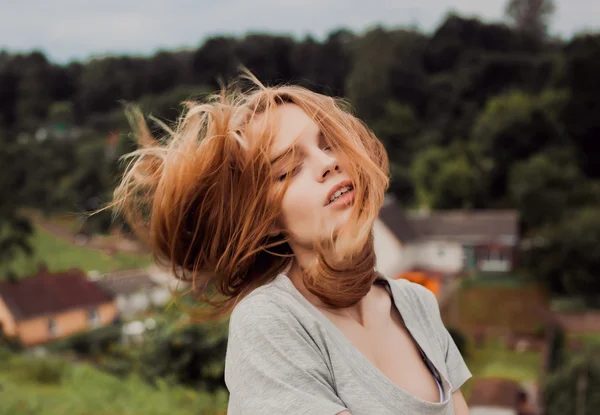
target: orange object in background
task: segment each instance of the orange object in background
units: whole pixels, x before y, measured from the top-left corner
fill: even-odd
[[[396,276],[394,279],[405,279],[422,285],[431,291],[437,296],[438,296],[440,289],[440,276],[421,271],[407,271]]]

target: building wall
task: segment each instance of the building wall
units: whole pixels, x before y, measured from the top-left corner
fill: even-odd
[[[403,249],[402,245],[391,231],[378,219],[374,223],[373,233],[374,237],[374,248],[376,256],[376,266],[377,270],[387,277],[392,278],[399,272],[402,270],[403,258]]]
[[[416,267],[421,267],[443,272],[453,273],[461,270],[464,264],[464,252],[461,243],[441,241],[430,241],[402,244],[396,237],[380,220],[376,220],[374,226],[374,247],[377,258],[377,269],[386,276],[393,278],[400,273],[410,270]]]
[[[17,323],[17,330],[19,339],[24,346],[29,346],[47,342],[51,340],[65,337],[93,327],[90,324],[88,310],[87,308],[82,308],[54,315],[39,317],[22,321]],[[116,317],[118,313],[116,305],[113,301],[99,306],[96,309],[99,319],[98,325],[106,325],[112,322]],[[49,321],[54,320],[56,331],[54,336],[49,329]]]
[[[16,336],[16,325],[14,319],[12,315],[9,311],[8,308],[1,297],[0,299],[0,323],[2,323],[2,329],[5,335],[10,336]]]
[[[418,252],[417,261],[420,266],[442,272],[451,273],[455,273],[461,271],[464,265],[464,250],[460,243],[444,241],[429,241],[416,244],[415,251]]]

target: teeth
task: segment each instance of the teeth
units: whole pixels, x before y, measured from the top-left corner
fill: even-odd
[[[330,199],[330,203],[334,201],[342,195],[350,191],[352,189],[346,186],[341,188],[334,193]]]

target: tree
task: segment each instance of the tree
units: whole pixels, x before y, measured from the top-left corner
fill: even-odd
[[[357,39],[353,46],[353,57],[354,65],[348,77],[346,84],[346,90],[351,101],[358,114],[369,123],[374,121],[384,111],[384,107],[391,97],[390,84],[390,71],[392,63],[392,45],[390,33],[381,28],[377,28],[368,32],[362,37]]]
[[[226,332],[226,325],[220,323],[192,324],[175,321],[161,321],[153,331],[149,332],[144,345],[140,351],[140,369],[142,374],[148,381],[155,382],[161,378],[166,378],[188,386],[206,388],[211,391],[225,387],[223,376],[223,363],[225,356],[227,339]]]
[[[509,0],[506,7],[506,14],[518,30],[528,34],[539,40],[544,39],[547,33],[549,22],[553,15],[555,10],[554,0]]]
[[[563,366],[557,371],[549,375],[543,387],[543,403],[546,415],[562,415],[566,414],[581,415],[595,415],[600,404],[600,356],[598,351],[596,350],[575,358]]]
[[[579,168],[573,155],[563,150],[559,151],[540,153],[524,161],[516,163],[510,170],[509,179],[509,193],[515,207],[519,210],[524,231],[534,230],[540,227],[557,223],[568,213],[569,209],[594,200],[593,192],[586,185],[584,175]]]
[[[548,347],[547,362],[547,370],[550,374],[556,372],[564,365],[566,356],[566,341],[564,329],[558,324],[549,327],[551,336]]]
[[[524,253],[523,261],[525,266],[544,283],[550,288],[551,292],[561,294],[565,293],[583,298],[591,306],[598,307],[600,296],[600,249],[600,211],[597,204],[591,206],[570,210],[559,223],[546,227],[537,233],[536,238],[540,242]]]
[[[491,196],[495,200],[503,200],[507,195],[508,174],[514,163],[524,160],[547,148],[568,148],[569,143],[555,109],[569,96],[561,91],[546,91],[538,96],[524,93],[520,91],[513,91],[489,100],[472,126],[471,139],[474,144],[481,148],[481,154],[492,162],[491,181],[490,185],[492,190]]]
[[[373,131],[383,143],[389,156],[391,174],[390,191],[400,202],[409,203],[413,200],[414,188],[410,175],[410,164],[419,147],[419,134],[421,125],[412,108],[408,105],[391,100],[385,105],[384,112],[372,125]]]
[[[417,154],[411,169],[412,176],[415,184],[418,201],[420,206],[424,206],[434,209],[453,209],[476,208],[481,207],[487,190],[488,167],[486,167],[485,161],[476,155],[473,148],[466,148],[460,143],[451,148],[431,147]]]
[[[20,210],[29,200],[26,193],[26,184],[27,178],[24,167],[28,163],[27,153],[19,144],[8,140],[0,131],[0,165],[5,172],[10,172],[10,174],[0,174],[0,278],[4,278],[14,276],[8,265],[15,255],[20,252],[31,254],[32,250],[28,241],[33,231],[29,220],[21,214]]]
[[[564,71],[564,83],[570,92],[571,97],[563,108],[561,120],[569,136],[578,149],[582,167],[585,172],[589,177],[600,178],[600,146],[598,140],[600,133],[600,118],[597,113],[597,104],[600,93],[600,42],[600,34],[584,35],[576,37],[564,47],[565,66]]]

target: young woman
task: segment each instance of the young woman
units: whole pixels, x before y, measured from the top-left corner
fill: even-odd
[[[142,148],[135,152],[115,196],[115,202],[133,228],[148,241],[157,260],[169,264],[177,277],[191,281],[195,289],[222,310],[231,312],[225,378],[230,394],[228,414],[290,414],[415,415],[468,414],[468,410],[459,388],[471,375],[441,319],[435,296],[424,287],[404,280],[395,281],[376,273],[372,229],[388,185],[388,160],[381,142],[337,100],[295,86],[265,87],[254,79],[255,87],[245,91],[232,88],[203,103],[191,103],[175,129],[165,140],[155,140],[139,115],[138,137]]]

